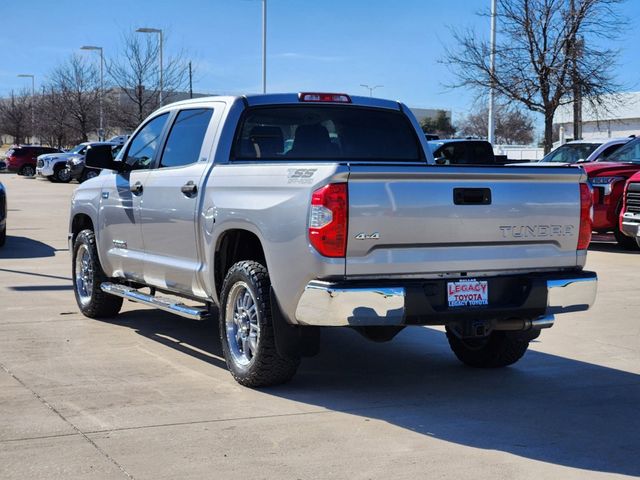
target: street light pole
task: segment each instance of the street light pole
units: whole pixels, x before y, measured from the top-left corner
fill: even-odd
[[[31,74],[18,74],[17,77],[24,78],[31,78],[32,84],[31,107],[31,142],[35,141],[34,140],[35,132],[35,116],[34,112],[35,94],[35,75]]]
[[[491,23],[490,42],[491,40],[490,49],[491,49],[490,56],[490,79],[488,125],[488,141],[493,145],[495,138],[495,89],[494,85],[495,67],[496,39],[496,20],[497,0],[492,0],[491,9]]]
[[[159,103],[161,107],[163,104],[163,32],[161,29],[151,28],[138,28],[135,32],[144,33],[159,33],[159,61],[160,65],[159,80]]]
[[[262,0],[262,93],[266,95],[266,43],[267,39],[266,35],[267,25],[267,0]]]
[[[373,96],[373,92],[375,89],[384,87],[384,85],[378,85],[370,86],[366,84],[361,84],[359,85],[369,90],[370,96],[371,97]]]
[[[100,55],[100,84],[99,107],[99,140],[102,141],[104,140],[103,110],[104,84],[104,65],[103,48],[95,46],[82,46],[81,50],[99,51]]]

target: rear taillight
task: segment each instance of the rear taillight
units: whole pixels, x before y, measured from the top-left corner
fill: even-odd
[[[322,255],[328,257],[345,257],[346,251],[348,220],[348,196],[346,182],[327,185],[313,192],[312,196],[309,223],[309,237],[311,245]]]
[[[591,240],[592,232],[592,195],[589,186],[584,183],[580,183],[580,221],[579,234],[577,248],[579,250],[586,250],[588,247]]]

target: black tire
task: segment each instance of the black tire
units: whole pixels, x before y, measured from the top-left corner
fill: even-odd
[[[116,316],[122,307],[123,299],[106,293],[101,290],[100,285],[108,279],[101,267],[97,252],[94,232],[90,230],[83,230],[77,236],[73,246],[72,267],[72,274],[75,298],[82,314],[90,318],[108,318]],[[90,276],[90,282],[82,280],[77,276],[78,262],[79,251],[81,256],[86,253],[86,260],[91,263],[91,272],[86,275],[87,280]]]
[[[6,242],[6,225],[0,232],[0,247],[4,246]]]
[[[79,182],[83,183],[91,178],[94,178],[99,175],[99,171],[92,169],[85,168],[80,177]]]
[[[488,337],[477,339],[462,339],[447,327],[446,332],[450,347],[459,360],[469,366],[481,368],[498,368],[507,366],[515,363],[522,358],[528,347],[530,339],[536,338],[526,332],[500,331],[493,331]]]
[[[62,183],[69,183],[72,178],[69,169],[67,169],[66,165],[59,165],[54,168],[54,175],[49,179],[55,182]]]
[[[35,167],[31,165],[25,165],[18,171],[19,175],[30,177],[35,176],[36,172]]]
[[[261,387],[281,384],[290,380],[295,374],[300,362],[300,358],[283,358],[277,352],[271,313],[270,296],[270,281],[267,269],[258,262],[249,260],[236,263],[229,270],[223,282],[219,314],[221,343],[223,352],[229,371],[237,382],[246,387]],[[241,328],[237,323],[230,319],[230,325],[227,324],[227,317],[238,311],[237,300],[242,293],[245,298],[247,291],[257,314],[252,323],[244,314],[238,316],[244,319],[246,329]],[[239,343],[238,336],[244,331],[250,331],[255,325],[259,326],[255,342],[255,352],[249,347],[246,352]],[[249,344],[250,332],[243,337]],[[241,359],[247,360],[247,364],[242,364]],[[251,353],[251,359],[243,358]]]
[[[636,238],[630,237],[621,232],[617,226],[614,231],[614,235],[620,247],[626,250],[636,250],[640,247],[640,243],[637,242]]]

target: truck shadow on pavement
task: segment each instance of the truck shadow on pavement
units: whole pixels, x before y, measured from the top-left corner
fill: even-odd
[[[21,259],[32,258],[53,257],[58,250],[51,246],[42,242],[25,237],[17,236],[7,236],[5,245],[0,250],[0,259]]]
[[[290,384],[261,390],[264,393],[368,419],[377,419],[426,436],[469,447],[503,452],[537,461],[592,471],[640,476],[640,375],[537,351],[552,332],[545,332],[516,366],[498,370],[471,369],[460,364],[450,351],[444,333],[434,329],[413,327],[406,329],[390,343],[378,344],[369,342],[349,329],[324,330],[320,356],[303,360],[297,375]],[[112,323],[134,329],[141,335],[226,370],[219,342],[217,322],[191,322],[160,312],[143,310],[124,313]]]
[[[610,253],[619,254],[636,255],[640,254],[640,248],[633,250],[624,249],[616,243],[600,242],[592,242],[589,247],[589,251],[594,251]]]

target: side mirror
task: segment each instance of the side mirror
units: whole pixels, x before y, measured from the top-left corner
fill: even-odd
[[[95,145],[93,146],[88,146],[85,156],[85,166],[89,168],[102,169],[106,169],[118,171],[124,170],[122,162],[115,162],[112,155],[112,145]]]
[[[438,157],[434,159],[436,165],[447,165],[449,164],[449,160],[446,157],[442,156],[443,157]]]

